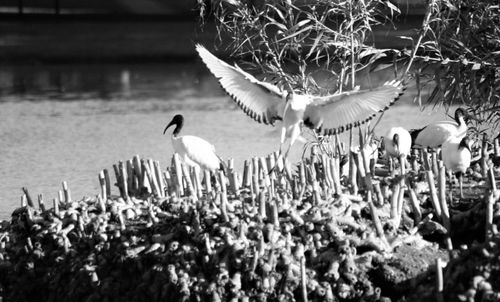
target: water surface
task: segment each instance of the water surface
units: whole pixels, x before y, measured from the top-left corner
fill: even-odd
[[[234,158],[236,167],[241,170],[244,160],[256,156],[264,156],[278,149],[279,133],[275,128],[257,123],[250,119],[223,93],[214,79],[199,62],[187,63],[175,64],[93,65],[22,65],[1,67],[0,77],[0,219],[6,219],[20,203],[23,187],[27,187],[33,197],[42,193],[47,203],[56,197],[63,180],[68,182],[73,198],[96,195],[99,191],[97,174],[105,167],[112,172],[112,165],[121,160],[127,160],[137,155],[158,160],[164,168],[170,162],[172,151],[169,136],[161,134],[165,126],[175,114],[182,113],[186,119],[183,133],[197,135],[210,141],[223,158]],[[421,111],[411,103],[413,95],[410,88],[400,103],[389,110],[377,128],[377,134],[382,134],[390,125],[401,125],[407,128],[420,127],[433,120],[446,118],[443,109]],[[294,161],[299,159],[304,143],[298,142],[292,150],[291,157]]]

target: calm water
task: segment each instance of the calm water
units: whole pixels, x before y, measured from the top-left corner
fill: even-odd
[[[126,160],[138,154],[142,157],[157,159],[164,167],[170,162],[172,151],[169,136],[162,135],[163,130],[174,114],[181,113],[187,118],[183,133],[199,135],[211,142],[222,157],[235,159],[235,166],[241,170],[244,160],[256,156],[264,156],[276,150],[279,142],[279,132],[275,128],[259,124],[250,119],[225,96],[218,85],[201,64],[191,63],[156,65],[103,65],[19,66],[3,67],[0,71],[0,219],[6,219],[19,204],[22,193],[21,188],[26,186],[33,197],[41,193],[47,202],[56,197],[62,181],[68,182],[73,198],[96,195],[99,191],[97,174],[104,168],[112,170],[112,165],[121,160]],[[446,118],[442,109],[421,111],[411,104],[412,94],[410,88],[402,102],[387,112],[376,133],[381,134],[390,125],[402,125],[408,128],[419,127],[433,120]],[[303,143],[297,143],[292,150],[291,159],[298,160],[302,151]]]

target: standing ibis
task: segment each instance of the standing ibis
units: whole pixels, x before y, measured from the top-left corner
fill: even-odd
[[[316,96],[308,94],[301,94],[290,91],[285,91],[270,83],[258,80],[250,74],[244,71],[237,66],[232,66],[219,59],[201,45],[196,45],[196,49],[202,60],[218,80],[223,89],[227,92],[245,113],[258,122],[273,125],[276,120],[283,120],[280,144],[280,154],[287,138],[290,143],[285,154],[285,159],[291,147],[301,133],[301,126],[303,125],[325,135],[330,135],[341,132],[360,125],[373,118],[377,113],[385,110],[399,98],[404,88],[400,81],[390,81],[379,87],[366,90],[356,90],[324,96]]]
[[[441,147],[442,144],[450,138],[454,136],[461,138],[465,137],[468,128],[466,123],[471,119],[477,119],[466,112],[465,108],[457,108],[455,112],[454,121],[441,121],[430,124],[420,129],[416,129],[411,131],[412,140],[415,147],[423,147],[436,148]]]
[[[189,166],[197,166],[212,171],[219,169],[224,170],[223,162],[219,156],[215,152],[214,146],[200,137],[189,135],[180,136],[179,134],[184,124],[184,119],[182,115],[179,114],[174,116],[163,132],[165,134],[168,128],[175,125],[171,138],[174,151],[179,154],[180,158]]]
[[[401,127],[392,127],[383,138],[383,142],[387,153],[390,157],[398,158],[400,165],[400,171],[402,176],[405,175],[406,158],[410,153],[412,142],[411,136],[409,132],[405,129]],[[390,170],[392,174],[392,164]]]
[[[384,143],[387,154],[390,156],[398,158],[402,157],[406,158],[410,153],[412,143],[412,139],[410,133],[405,129],[401,127],[392,127],[383,138]]]
[[[470,166],[471,160],[470,139],[467,136],[463,137],[454,136],[444,142],[441,149],[443,162],[448,171],[455,174],[459,182],[460,194],[460,198],[463,198],[463,175],[466,171],[469,166]]]

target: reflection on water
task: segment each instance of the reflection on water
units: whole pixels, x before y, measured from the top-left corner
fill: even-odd
[[[222,95],[211,87],[214,83],[208,78],[202,65],[192,63],[181,63],[177,64],[135,65],[102,65],[98,64],[86,65],[65,65],[49,66],[41,65],[8,66],[0,69],[0,96],[3,101],[10,101],[27,100],[31,101],[48,100],[80,100],[84,99],[121,100],[153,99],[158,98],[165,99],[191,97],[198,97],[207,93],[206,89],[210,89],[211,94]],[[202,72],[205,78],[200,80]]]
[[[185,115],[186,123],[183,133],[199,135],[214,144],[219,154],[225,158],[234,158],[236,167],[242,168],[244,160],[256,156],[264,156],[278,149],[279,131],[274,128],[256,123],[246,116],[223,93],[216,82],[199,63],[153,65],[114,65],[4,66],[0,71],[0,190],[0,219],[6,218],[19,203],[22,187],[26,186],[33,196],[42,193],[47,203],[56,197],[62,181],[68,181],[73,197],[78,198],[99,193],[97,173],[104,168],[110,169],[119,160],[126,160],[137,154],[141,156],[159,160],[163,167],[170,162],[172,151],[169,137],[161,134],[164,128],[176,112]],[[398,124],[409,128],[418,127],[432,120],[445,117],[442,112],[435,113],[420,112],[412,107],[412,115],[407,114],[412,93],[408,92],[405,100],[387,112],[378,128],[380,133],[390,125]],[[291,156],[293,160],[299,159],[304,144],[299,143],[294,146]]]

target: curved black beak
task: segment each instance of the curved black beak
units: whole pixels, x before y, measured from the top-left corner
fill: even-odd
[[[172,125],[176,125],[172,135],[175,136],[177,136],[181,130],[183,123],[184,120],[182,115],[178,114],[173,117],[173,118],[164,130],[163,134],[165,134],[168,128],[172,126]]]
[[[173,120],[166,126],[166,127],[163,132],[163,134],[165,134],[168,128],[177,123]]]
[[[473,120],[477,122],[482,122],[479,118],[472,114],[468,112],[464,109],[462,108],[458,108],[457,111],[461,109],[462,114],[463,118],[466,123],[471,120]],[[457,114],[456,112],[454,117],[448,114],[449,117],[455,119],[458,123]]]

